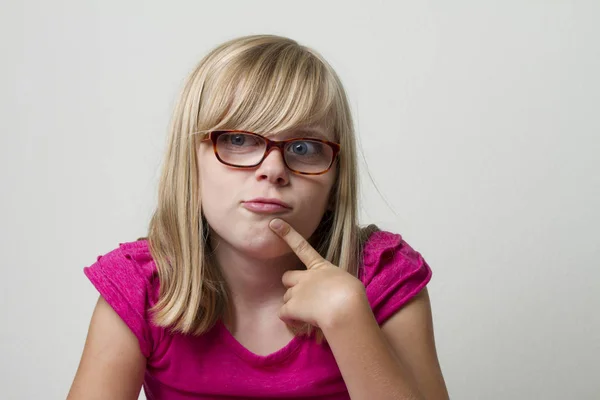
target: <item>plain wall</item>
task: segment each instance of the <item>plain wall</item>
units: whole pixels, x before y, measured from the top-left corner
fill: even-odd
[[[157,184],[170,115],[185,76],[210,49],[226,40],[246,34],[271,33],[288,36],[323,53],[341,76],[350,98],[363,157],[361,221],[400,233],[428,262],[435,273],[429,285],[439,359],[452,399],[599,399],[600,253],[598,227],[600,220],[600,78],[600,3],[595,1],[301,1],[73,1],[11,0],[0,3],[0,121],[1,237],[0,322],[0,398],[7,399],[64,399],[77,368],[97,294],[81,270],[120,243],[143,237],[156,202]]]

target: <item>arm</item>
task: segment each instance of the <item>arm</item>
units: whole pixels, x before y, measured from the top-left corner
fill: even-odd
[[[439,363],[435,345],[431,306],[428,292],[425,286],[415,297],[383,324],[382,330],[395,355],[400,359],[404,361],[418,385],[419,391],[425,399],[450,399]]]
[[[283,297],[284,303],[279,312],[279,317],[285,321],[302,321],[321,328],[335,358],[352,400],[392,400],[444,400],[448,398],[435,353],[428,293],[421,288],[421,294],[405,305],[385,322],[382,330],[377,323],[362,282],[352,275],[328,262],[297,232],[286,222],[276,219],[269,225],[290,247],[307,267],[306,271],[292,270],[283,273],[282,282],[288,289]]]
[[[136,337],[112,308],[103,298],[100,296],[93,313],[81,361],[68,396],[67,400],[81,400],[104,399],[126,400],[137,399],[142,385],[146,364],[146,360],[141,351]]]
[[[348,313],[348,318],[342,318],[325,327],[323,331],[333,352],[345,382],[353,399],[449,399],[439,365],[435,348],[429,299],[425,288],[414,299],[395,314],[380,329],[371,311],[367,301],[359,299],[354,310],[355,314]]]

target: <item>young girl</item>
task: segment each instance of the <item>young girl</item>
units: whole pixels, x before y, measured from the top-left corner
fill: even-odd
[[[142,386],[148,400],[282,398],[367,399],[447,399],[448,395],[436,355],[429,298],[425,287],[432,275],[428,264],[400,235],[378,230],[375,226],[360,229],[357,222],[357,169],[353,126],[345,92],[335,72],[319,54],[286,38],[266,35],[243,37],[223,44],[208,54],[188,78],[174,113],[156,209],[146,238],[122,244],[83,270],[100,293],[69,399],[136,399]]]

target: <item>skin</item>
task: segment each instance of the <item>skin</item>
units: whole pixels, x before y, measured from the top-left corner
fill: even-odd
[[[326,209],[329,196],[335,180],[335,165],[323,175],[307,176],[293,173],[285,167],[280,150],[272,150],[258,167],[251,169],[240,169],[221,164],[214,155],[211,142],[202,142],[198,150],[198,158],[202,209],[211,229],[213,245],[226,246],[228,251],[235,251],[243,254],[245,258],[266,261],[283,258],[289,263],[293,258],[289,248],[269,229],[268,224],[274,215],[257,214],[249,211],[242,206],[241,202],[259,197],[270,197],[279,199],[291,205],[292,209],[278,216],[293,225],[297,231],[308,238],[316,229]],[[271,138],[275,140],[318,134],[330,139],[328,134],[322,129],[312,127],[311,131],[297,129],[279,133]],[[217,253],[226,253],[217,248]],[[229,266],[222,264],[224,268]]]
[[[240,343],[256,354],[269,354],[284,346],[293,336],[286,324],[303,320],[322,329],[337,362],[352,399],[449,399],[435,349],[430,301],[426,288],[381,326],[377,324],[367,300],[364,287],[358,279],[323,259],[306,240],[315,230],[327,206],[329,195],[334,183],[335,169],[321,176],[300,176],[288,171],[278,150],[272,151],[260,166],[250,170],[235,169],[221,164],[214,156],[210,143],[201,143],[198,154],[203,211],[211,229],[212,247],[233,295],[233,314],[226,322],[227,327]],[[68,399],[136,399],[142,384],[146,362],[135,336],[107,303],[100,297],[92,318],[81,362],[75,377]],[[293,209],[281,215],[256,215],[243,208],[240,202],[256,197],[276,197],[290,204]],[[278,133],[275,139],[306,135],[298,130]],[[277,220],[282,224],[278,229],[274,224]]]
[[[324,259],[305,239],[287,223],[276,218],[270,225],[306,266],[306,270],[287,271],[281,278],[287,290],[284,296],[284,304],[279,311],[279,317],[286,321],[304,321],[322,329],[337,362],[352,399],[449,399],[436,355],[429,299],[425,290],[388,320],[382,328],[378,326],[367,299],[364,287],[358,279]]]
[[[137,399],[142,385],[146,364],[146,360],[140,349],[138,339],[112,308],[103,298],[100,296],[92,316],[88,333],[81,360],[68,396],[67,400],[99,400],[103,399],[126,400]]]
[[[289,248],[269,227],[269,222],[276,216],[290,223],[303,237],[310,237],[316,229],[328,205],[329,197],[335,181],[336,172],[335,165],[326,174],[309,176],[292,173],[285,165],[281,152],[277,149],[272,150],[258,167],[251,169],[234,168],[223,164],[215,157],[211,142],[205,141],[197,148],[202,209],[211,231],[211,247],[233,296],[231,303],[233,315],[224,322],[237,340],[252,351],[262,355],[271,353],[284,346],[293,336],[286,324],[277,318],[277,311],[283,303],[282,299],[286,289],[282,282],[282,276],[286,271],[303,268],[301,263]],[[242,202],[258,197],[277,198],[289,204],[292,208],[278,215],[253,213],[242,206]],[[332,140],[331,134],[318,126],[279,132],[270,139],[281,140],[294,137],[320,137]]]

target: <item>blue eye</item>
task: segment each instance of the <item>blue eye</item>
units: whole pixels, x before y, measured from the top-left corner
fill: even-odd
[[[304,155],[309,151],[308,146],[309,144],[306,142],[294,142],[292,146],[292,150],[295,154],[300,155]]]
[[[295,156],[312,157],[319,155],[323,153],[323,144],[319,142],[308,140],[299,140],[292,142],[286,150]]]
[[[235,145],[240,146],[244,144],[245,142],[245,135],[237,134],[239,135],[230,135],[231,143]]]

